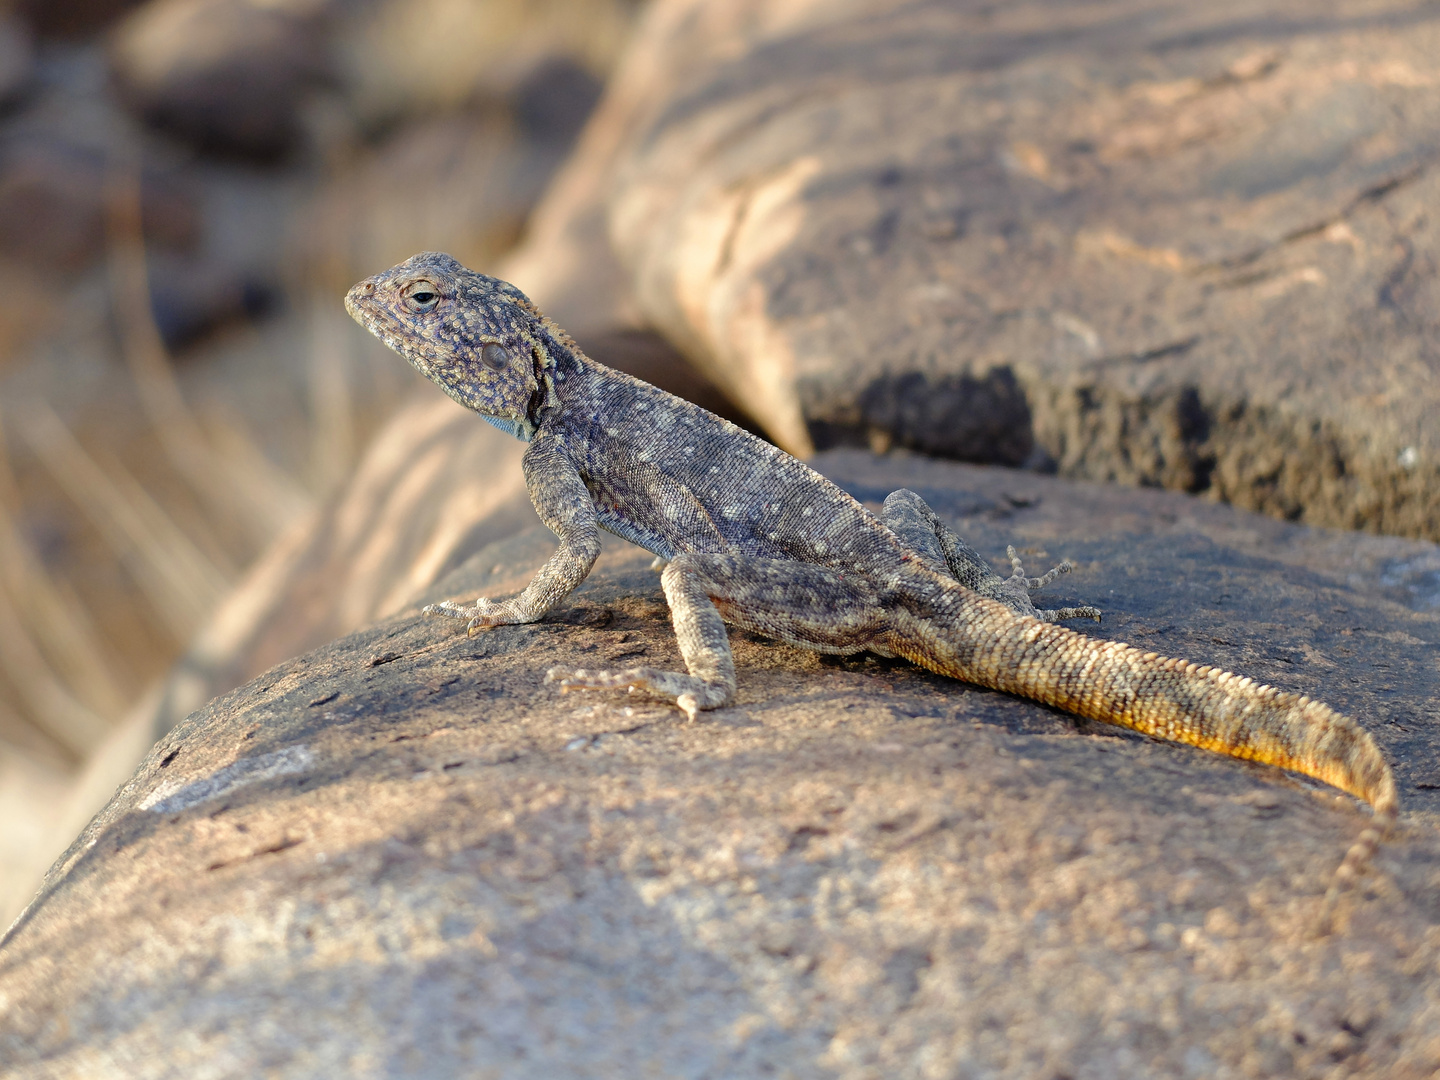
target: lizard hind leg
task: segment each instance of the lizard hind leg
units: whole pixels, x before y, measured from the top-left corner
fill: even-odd
[[[670,561],[662,573],[662,585],[670,605],[676,636],[688,673],[636,668],[611,672],[588,672],[553,669],[546,679],[560,682],[562,689],[634,688],[671,698],[693,719],[700,710],[720,707],[732,698],[737,683],[725,622],[795,646],[843,656],[869,649],[893,656],[887,648],[891,602],[876,583],[861,574],[791,560],[762,558],[733,554],[680,554]]]
[[[882,510],[882,522],[927,565],[986,597],[1001,602],[1018,614],[1027,615],[1051,622],[1077,618],[1101,619],[1101,610],[1088,606],[1038,610],[1031,598],[1031,592],[1042,588],[1073,567],[1067,560],[1039,578],[1027,578],[1013,545],[1007,548],[1013,572],[1010,578],[1003,578],[994,572],[987,560],[948,527],[916,492],[901,488],[887,497]]]
[[[951,530],[916,492],[900,488],[886,498],[881,513],[882,523],[888,528],[927,565],[937,572],[952,577],[963,585],[985,595],[992,595],[986,590],[1003,581],[996,575],[984,558]]]

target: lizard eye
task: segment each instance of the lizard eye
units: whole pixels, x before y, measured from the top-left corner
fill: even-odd
[[[481,349],[481,361],[496,371],[502,370],[508,365],[510,358],[509,352],[501,345],[494,343],[488,343]]]
[[[420,313],[428,312],[436,306],[440,298],[437,288],[431,282],[423,281],[414,282],[405,288],[402,294],[403,303],[409,310]]]

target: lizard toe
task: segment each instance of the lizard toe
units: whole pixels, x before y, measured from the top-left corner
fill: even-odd
[[[545,682],[559,683],[561,691],[623,689],[630,693],[645,692],[672,700],[693,721],[701,711],[720,707],[729,697],[729,688],[722,684],[706,682],[684,673],[648,668],[635,668],[612,671],[593,671],[555,667],[546,672]]]
[[[646,677],[647,669],[630,669],[619,671],[595,671],[554,667],[547,672],[545,682],[559,682],[562,691],[649,688]]]
[[[1082,606],[1057,609],[1048,609],[1037,611],[1038,616],[1048,622],[1056,622],[1073,619],[1092,619],[1098,623],[1102,621],[1102,613],[1099,609],[1092,606]]]
[[[454,618],[468,619],[473,613],[473,609],[469,609],[452,601],[444,601],[434,604],[426,605],[422,610],[422,614],[429,616],[439,615]]]

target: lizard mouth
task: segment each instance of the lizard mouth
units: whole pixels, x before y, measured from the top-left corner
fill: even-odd
[[[375,298],[376,283],[373,277],[355,285],[345,294],[344,303],[347,313],[368,332],[383,342],[386,346],[409,362],[429,378],[431,369],[429,365],[402,336],[393,331],[382,305],[378,304]]]
[[[366,302],[373,298],[376,286],[374,278],[368,278],[354,285],[345,295],[344,304],[347,311],[353,318],[367,329],[371,329],[372,312],[368,310]]]

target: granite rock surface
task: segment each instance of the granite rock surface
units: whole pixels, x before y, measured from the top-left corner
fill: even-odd
[[[1430,1076],[1440,1065],[1440,782],[1436,776],[1440,559],[1433,545],[1298,527],[1168,493],[1074,483],[1007,470],[846,451],[822,455],[820,466],[866,503],[908,484],[987,554],[1014,541],[1035,568],[1067,556],[1079,567],[1050,591],[1054,603],[1098,603],[1108,614],[1099,632],[1315,694],[1362,719],[1395,765],[1406,814],[1369,875],[1341,904],[1339,933],[1316,940],[1309,927],[1331,871],[1365,815],[1352,800],[1283,773],[1132,735],[876,658],[825,658],[736,633],[739,699],[695,724],[643,697],[561,694],[541,681],[548,666],[679,662],[657,578],[644,552],[613,542],[589,581],[545,622],[470,637],[408,609],[269,671],[190,716],[161,741],[59,862],[0,950],[0,1059],[9,1077],[315,1076],[876,1077]],[[481,548],[414,602],[518,589],[554,546],[544,529],[522,529]]]
[[[1440,365],[1436,270],[1440,239],[1431,209],[1440,197],[1440,13],[1415,0],[1221,2],[1196,6],[1151,2],[981,4],[944,0],[843,3],[662,0],[648,16],[595,123],[625,129],[604,193],[610,235],[642,310],[785,447],[898,444],[945,457],[1054,469],[1065,475],[1198,492],[1285,519],[1436,539],[1440,533]]]

